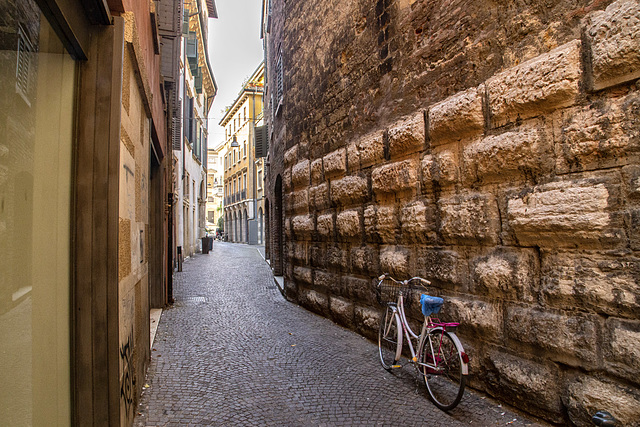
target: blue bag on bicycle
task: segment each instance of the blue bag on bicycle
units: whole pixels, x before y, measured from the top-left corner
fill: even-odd
[[[424,316],[429,316],[432,314],[438,313],[444,302],[443,298],[430,296],[422,293],[420,301],[422,308],[422,312]]]

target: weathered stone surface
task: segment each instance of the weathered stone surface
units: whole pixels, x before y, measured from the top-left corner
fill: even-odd
[[[352,162],[356,162],[354,164],[359,164],[359,168],[365,168],[381,162],[384,158],[384,150],[383,131],[375,131],[364,136],[356,142],[357,154],[357,159],[352,157],[353,154],[350,150],[348,154],[349,167],[352,168]]]
[[[340,294],[342,291],[342,289],[339,276],[333,273],[318,269],[314,269],[314,285],[331,293],[336,294]]]
[[[469,181],[486,180],[497,180],[501,181],[512,180],[514,176],[523,179],[527,177],[544,175],[550,173],[553,169],[555,162],[552,144],[539,129],[536,122],[532,125],[523,126],[515,131],[506,132],[502,134],[489,136],[465,147],[463,156],[464,162],[464,169]]]
[[[335,321],[340,324],[347,327],[354,327],[354,305],[351,301],[341,298],[330,296],[329,299],[329,308],[332,316]]]
[[[502,313],[496,305],[480,300],[473,300],[454,297],[446,297],[441,313],[441,317],[444,321],[459,322],[464,326],[465,330],[471,330],[475,333],[485,337],[485,340],[497,340],[501,338],[502,334],[502,326],[503,322]]]
[[[379,255],[377,250],[371,246],[361,246],[359,247],[355,247],[351,249],[351,266],[353,271],[361,273],[369,273],[373,275],[377,274],[379,271]]]
[[[558,156],[557,163],[557,170],[562,173],[587,170],[594,170],[627,165],[635,162],[637,164],[640,153],[640,94],[636,91],[626,96],[612,99],[606,99],[601,102],[584,107],[577,107],[569,109],[562,113],[558,132],[559,136],[557,147]]]
[[[391,157],[399,157],[416,152],[424,147],[425,141],[425,131],[424,116],[421,110],[417,113],[401,120],[392,126],[389,130],[389,151]]]
[[[624,233],[613,224],[609,212],[609,199],[611,195],[607,186],[603,183],[595,183],[588,181],[562,181],[536,187],[533,192],[513,197],[508,200],[508,220],[520,245],[526,246],[555,247],[574,247],[580,244],[615,242],[624,238]]]
[[[396,240],[396,234],[398,227],[398,218],[396,215],[394,206],[378,206],[375,212],[375,231],[378,239],[384,243],[394,243]]]
[[[613,318],[608,318],[606,324],[606,335],[604,348],[604,360],[608,371],[617,376],[628,379],[630,381],[635,381],[640,370],[640,323],[637,319],[631,320],[625,320]],[[636,295],[640,295],[639,291]]]
[[[359,210],[349,210],[338,213],[336,220],[336,227],[339,235],[343,238],[347,239],[356,237],[360,236],[362,231],[360,224],[360,214]]]
[[[291,242],[289,249],[290,256],[292,260],[304,263],[308,260],[307,255],[307,248],[308,242]]]
[[[324,173],[326,178],[330,178],[335,176],[344,174],[346,171],[346,150],[342,148],[332,152],[323,157]]]
[[[291,174],[291,168],[287,168],[286,170],[285,168],[282,174],[282,180],[283,190],[286,192],[290,192],[292,187]]]
[[[440,248],[420,247],[416,252],[416,274],[433,282],[434,285],[442,286],[444,284],[460,284],[460,276],[464,271],[464,266],[459,254],[457,252]]]
[[[383,246],[380,250],[380,264],[382,272],[391,274],[393,276],[399,278],[405,278],[409,273],[409,252],[406,248],[395,246]]]
[[[513,301],[534,302],[534,296],[537,292],[536,280],[538,276],[538,261],[536,251],[526,249],[514,250],[503,248],[485,256],[477,257],[471,261],[472,269],[473,290],[475,294],[486,295],[491,297]]]
[[[320,314],[327,314],[329,307],[329,302],[327,294],[320,293],[314,290],[301,287],[298,290],[298,300],[302,306],[310,310]]]
[[[373,304],[373,298],[374,294],[372,282],[369,280],[358,277],[350,276],[342,276],[342,284],[345,295],[354,300],[364,303]]]
[[[297,238],[309,237],[314,230],[313,217],[312,215],[297,215],[299,216],[294,216],[291,220],[293,231]]]
[[[342,206],[347,206],[364,203],[368,196],[367,182],[366,178],[358,176],[351,175],[331,182],[331,200],[335,203]]]
[[[373,191],[377,193],[390,193],[416,189],[418,181],[418,162],[412,159],[383,165],[376,168],[372,171],[372,183]]]
[[[377,337],[380,314],[378,310],[369,307],[355,306],[355,320],[359,331],[364,335],[372,339]]]
[[[612,414],[618,422],[617,424],[625,426],[637,426],[640,419],[640,397],[637,392],[615,382],[581,375],[569,384],[566,395],[563,399],[568,409],[570,419],[575,425],[585,427],[593,425],[591,418],[597,411],[606,410]]]
[[[284,158],[285,166],[287,167],[291,167],[297,162],[298,150],[298,145],[295,145],[284,153]]]
[[[402,207],[400,215],[401,227],[403,237],[406,241],[419,243],[423,243],[427,241],[427,232],[431,231],[435,228],[435,224],[427,224],[427,209],[425,205],[421,200],[408,203]]]
[[[640,6],[636,0],[619,0],[608,6],[605,10],[592,13],[589,17],[586,31],[590,42],[591,62],[592,88],[596,90],[602,89],[635,79],[640,78]]]
[[[301,189],[303,190],[296,191],[289,194],[288,197],[290,198],[291,208],[294,212],[298,213],[303,212],[308,212],[309,208],[309,204],[308,189]]]
[[[325,214],[317,216],[317,230],[320,235],[325,238],[332,236],[334,228],[333,219],[333,214],[329,213],[330,214]]]
[[[455,140],[463,138],[475,137],[483,133],[485,121],[482,108],[482,93],[486,89],[482,86],[478,88],[471,88],[456,94],[430,107],[429,112],[429,137],[431,145],[435,146]]]
[[[441,226],[440,231],[445,242],[453,244],[496,244],[498,240],[498,234],[500,227],[498,208],[495,200],[492,196],[485,194],[468,194],[468,195],[443,198],[440,203]]]
[[[537,115],[541,112],[572,105],[579,92],[579,87],[581,80],[581,71],[580,54],[581,44],[579,40],[574,40],[549,52],[503,72],[489,79],[486,83],[490,107],[492,126],[500,126],[520,118],[525,118]]]
[[[364,223],[365,235],[368,241],[377,241],[376,226],[376,209],[374,205],[367,205],[364,210]]]
[[[558,307],[570,306],[585,310],[606,314],[611,316],[634,317],[640,310],[640,302],[637,297],[640,293],[640,284],[637,279],[640,275],[640,258],[627,255],[609,255],[598,252],[575,253],[571,252],[544,252],[541,259],[541,289],[543,297],[548,304]]]
[[[310,166],[311,180],[311,185],[318,185],[323,182],[325,178],[323,171],[323,163],[322,159],[317,159],[312,161]]]
[[[597,359],[598,335],[598,326],[596,320],[593,316],[581,314],[566,314],[562,312],[555,312],[534,307],[522,307],[512,306],[507,308],[506,334],[508,338],[540,348],[551,353],[548,357],[552,360],[575,366],[579,366],[581,362],[595,363]]]
[[[292,171],[292,183],[294,187],[303,186],[308,186],[310,182],[310,164],[309,160],[304,160],[293,166]]]
[[[530,412],[549,420],[559,423],[563,423],[562,404],[561,400],[562,392],[559,385],[560,373],[555,365],[545,365],[525,360],[521,358],[503,353],[493,352],[488,356],[492,366],[488,375],[488,387],[493,394],[499,396],[506,401],[514,405],[518,405],[524,400],[530,402],[527,408]]]
[[[330,208],[329,189],[328,185],[326,182],[314,187],[309,188],[309,198],[311,203],[316,209],[320,210],[324,210]]]
[[[346,269],[348,266],[348,255],[346,251],[341,249],[339,246],[332,246],[327,249],[326,258],[326,262],[328,266],[337,269]]]
[[[292,230],[291,225],[292,221],[291,218],[285,218],[284,223],[285,221],[284,230],[285,237],[287,237],[287,239],[290,239],[292,235]]]
[[[293,276],[295,280],[299,283],[302,282],[306,284],[311,284],[312,282],[312,270],[309,268],[297,266],[295,266],[293,270]]]

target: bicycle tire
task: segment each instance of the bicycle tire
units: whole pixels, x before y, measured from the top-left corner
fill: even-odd
[[[463,349],[459,347],[457,341],[451,338],[452,333],[439,329],[435,329],[429,333],[433,347],[433,357],[428,338],[424,345],[422,363],[433,365],[435,358],[438,369],[433,369],[422,365],[421,369],[424,380],[432,402],[443,411],[448,411],[456,407],[462,398],[466,382],[466,376],[463,372],[462,355]]]
[[[378,338],[379,352],[380,361],[384,369],[389,370],[397,363],[398,359],[396,356],[398,354],[397,349],[398,345],[401,345],[401,330],[399,327],[399,319],[397,314],[394,310],[392,305],[388,304],[383,310],[380,318],[380,322]]]

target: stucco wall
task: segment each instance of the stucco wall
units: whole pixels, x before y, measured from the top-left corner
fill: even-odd
[[[506,2],[361,0],[350,2],[274,1],[270,46],[273,51],[281,42],[285,67],[283,117],[272,119],[270,200],[277,173],[283,177],[285,214],[285,289],[288,297],[370,337],[375,333],[378,313],[372,293],[376,275],[386,271],[400,278],[421,275],[433,281],[432,293],[446,298],[442,317],[463,322],[460,334],[472,358],[470,384],[547,420],[588,425],[595,410],[608,409],[622,422],[631,423],[640,418],[638,383],[640,336],[639,304],[640,132],[640,7],[636,1]],[[281,154],[284,166],[272,165]]]

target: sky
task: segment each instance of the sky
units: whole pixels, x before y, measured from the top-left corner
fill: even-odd
[[[223,115],[222,111],[235,100],[242,87],[242,83],[256,70],[263,58],[262,40],[260,35],[262,0],[214,0],[219,18],[215,19],[210,19],[208,24],[209,30],[208,40],[209,56],[212,71],[218,87],[218,91],[209,114],[209,134],[208,143],[210,147],[216,147],[224,140],[224,129],[218,125]]]

